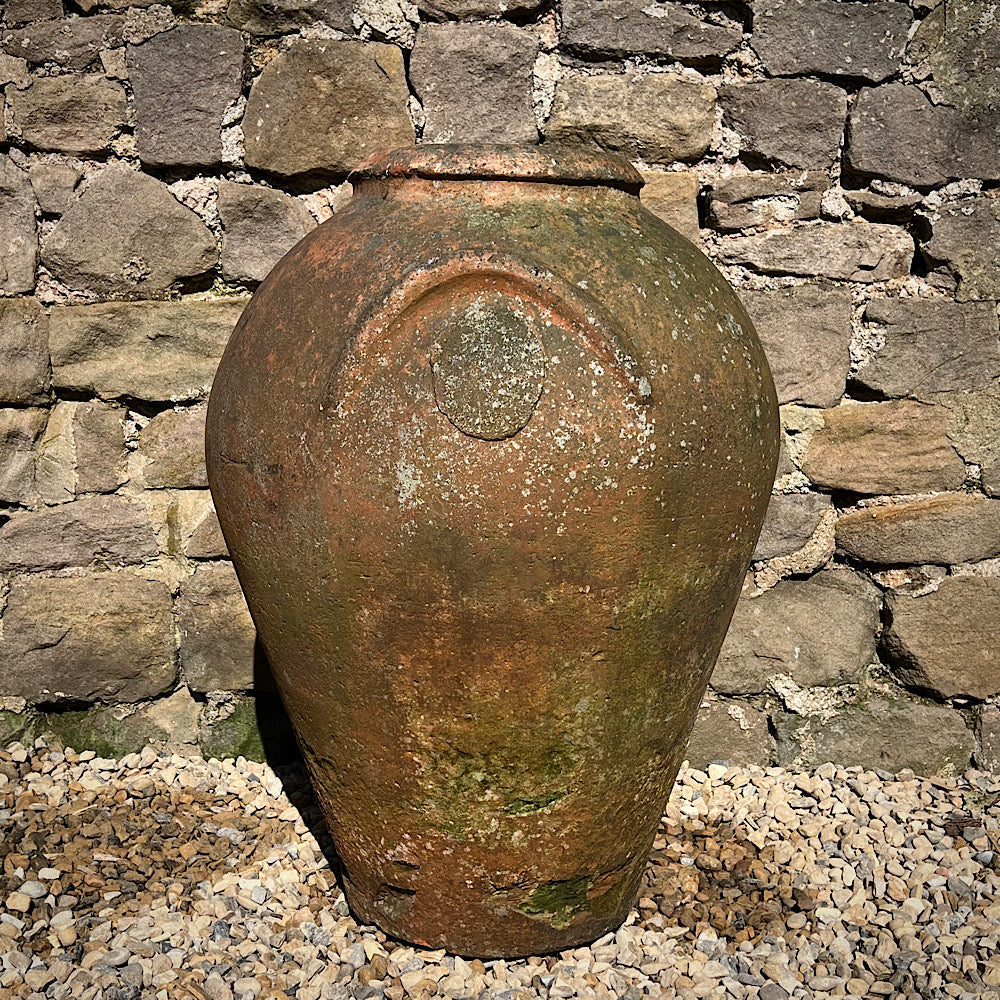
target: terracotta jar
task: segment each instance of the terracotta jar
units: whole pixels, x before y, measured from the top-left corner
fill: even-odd
[[[340,855],[348,901],[358,919],[418,944],[484,957],[549,952],[593,940],[627,916],[764,516],[778,453],[778,416],[771,376],[748,316],[718,270],[686,240],[639,205],[640,175],[620,157],[555,150],[425,145],[375,156],[353,174],[354,200],[295,247],[263,282],[238,323],[216,377],[208,415],[208,470],[223,532]]]

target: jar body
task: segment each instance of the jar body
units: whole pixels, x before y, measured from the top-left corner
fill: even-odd
[[[348,901],[358,918],[415,943],[483,956],[511,956],[563,949],[598,937],[627,916],[763,519],[777,460],[778,426],[773,384],[753,328],[733,292],[706,258],[643,208],[627,185],[544,177],[422,176],[374,169],[359,181],[351,204],[292,249],[261,286],[235,329],[211,392],[207,444],[210,482],[226,540],[342,861]]]

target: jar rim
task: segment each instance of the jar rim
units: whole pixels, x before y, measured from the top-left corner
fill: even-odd
[[[644,184],[643,176],[624,157],[614,154],[552,144],[527,146],[456,143],[452,144],[430,144],[377,151],[360,164],[347,178],[353,183],[370,180],[416,177],[428,179],[460,180],[464,179],[526,181],[563,184],[610,186],[636,195]]]

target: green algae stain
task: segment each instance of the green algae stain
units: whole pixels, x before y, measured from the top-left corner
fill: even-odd
[[[540,884],[519,908],[521,912],[529,916],[542,918],[553,927],[560,928],[568,926],[577,914],[589,909],[588,895],[594,880],[587,876],[577,876],[566,880],[552,881]]]
[[[504,807],[504,812],[508,815],[524,815],[544,810],[564,797],[566,793],[560,792],[552,792],[533,797],[518,797],[508,802]]]

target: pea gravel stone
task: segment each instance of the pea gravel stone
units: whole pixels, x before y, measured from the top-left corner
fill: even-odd
[[[942,779],[825,764],[809,772],[716,765],[683,769],[661,822],[636,907],[621,928],[586,946],[554,955],[486,962],[406,945],[351,919],[334,873],[335,857],[301,764],[279,767],[153,747],[114,760],[40,741],[0,749],[0,812],[6,835],[0,843],[0,933],[4,938],[0,989],[50,983],[51,997],[264,998],[469,997],[520,1000],[572,997],[642,1000],[671,996],[778,1000],[786,996],[894,996],[902,974],[918,996],[997,1000],[1000,977],[1000,877],[992,863],[1000,831],[994,805],[1000,795],[1000,776],[974,771]],[[57,870],[44,901],[21,893],[23,884],[41,880],[40,868]]]

